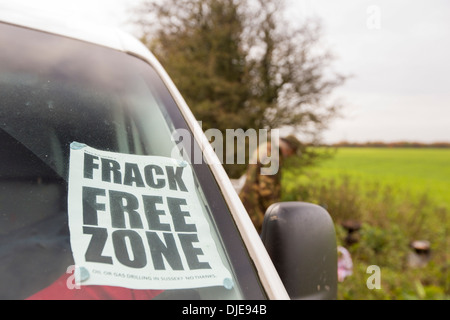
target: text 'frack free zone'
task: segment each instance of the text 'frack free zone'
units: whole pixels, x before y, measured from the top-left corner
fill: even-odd
[[[199,242],[197,232],[197,225],[188,222],[190,215],[188,201],[178,195],[189,192],[183,180],[183,167],[177,166],[160,166],[152,164],[140,167],[135,163],[126,162],[122,165],[113,159],[103,158],[85,152],[84,157],[84,179],[98,179],[112,187],[107,189],[89,186],[82,186],[83,212],[83,233],[92,236],[85,254],[86,261],[107,264],[113,264],[113,257],[103,254],[104,247],[109,242],[113,245],[115,258],[125,266],[138,269],[152,263],[154,270],[165,270],[169,267],[173,270],[187,270],[210,269],[209,263],[199,258],[203,255],[203,251],[194,244]],[[177,197],[169,196],[141,194],[139,198],[131,192],[114,190],[114,185],[122,185],[140,188],[177,191]],[[99,216],[103,214],[109,214],[110,226],[101,225]],[[145,250],[144,241],[151,250]],[[176,241],[181,244],[181,250],[177,247]]]

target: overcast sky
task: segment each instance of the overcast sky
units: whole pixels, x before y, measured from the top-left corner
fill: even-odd
[[[411,140],[428,142],[435,141],[450,141],[450,20],[447,16],[450,12],[450,0],[374,0],[370,1],[358,0],[291,0],[296,9],[291,11],[294,19],[301,19],[307,16],[317,16],[322,19],[325,28],[326,42],[338,57],[335,66],[342,72],[352,74],[352,78],[335,93],[345,100],[344,119],[337,120],[325,135],[328,141],[348,140],[353,141],[382,140],[386,141]]]
[[[324,136],[327,142],[348,141],[372,141],[376,140],[393,141],[403,140],[428,142],[437,141],[450,141],[450,18],[450,1],[446,0],[289,0],[291,7],[289,14],[294,22],[301,21],[307,17],[314,16],[321,19],[324,27],[324,41],[337,57],[334,67],[342,73],[351,74],[352,78],[334,93],[345,103],[344,118],[336,120]],[[40,0],[28,1],[20,0],[36,6],[49,3],[48,10],[63,16],[80,18],[121,27],[128,31],[132,30],[131,26],[126,24],[129,16],[129,10],[139,0]],[[13,0],[0,0],[0,6],[2,2]]]

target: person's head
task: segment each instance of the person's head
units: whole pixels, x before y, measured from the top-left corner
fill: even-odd
[[[288,135],[290,136],[280,138],[280,142],[279,144],[281,152],[283,156],[284,157],[288,157],[297,154],[299,154],[300,150],[301,142],[293,135]]]

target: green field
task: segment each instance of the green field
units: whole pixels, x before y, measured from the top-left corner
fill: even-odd
[[[409,191],[415,194],[426,192],[442,206],[450,207],[450,149],[404,148],[338,148],[334,157],[321,163],[316,170],[324,177],[332,177],[337,178],[345,175],[353,177],[363,182],[379,182]]]
[[[335,223],[338,245],[346,246],[351,253],[354,265],[354,274],[338,286],[338,299],[450,299],[450,215],[450,149],[408,148],[338,148],[332,156],[311,167],[302,168],[298,164],[287,162],[283,172],[283,201],[304,201],[318,204],[326,208]],[[415,240],[426,240],[430,242],[432,255],[426,267],[416,268],[409,266],[408,259],[412,251],[410,243]],[[381,290],[371,290],[366,286],[367,274],[367,267],[372,265],[380,266],[382,276]],[[351,244],[346,243],[347,232],[343,226],[343,221],[354,220],[361,222],[362,226],[358,233],[358,242]]]

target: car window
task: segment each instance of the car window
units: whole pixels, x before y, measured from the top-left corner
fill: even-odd
[[[0,299],[87,299],[262,299],[266,297],[231,215],[208,166],[204,163],[192,164],[189,148],[198,148],[195,142],[174,139],[176,131],[191,132],[164,84],[150,65],[136,57],[107,48],[68,38],[6,24],[0,25],[0,172]]]

